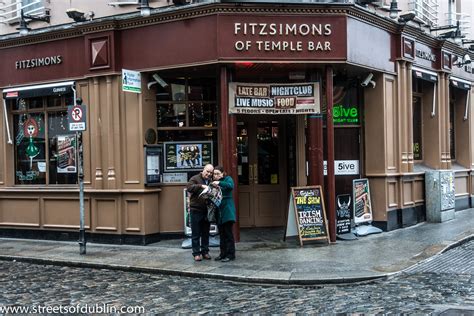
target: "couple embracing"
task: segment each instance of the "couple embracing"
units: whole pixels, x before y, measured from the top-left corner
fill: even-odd
[[[209,237],[210,223],[208,219],[208,200],[201,193],[208,190],[212,187],[219,187],[222,192],[222,199],[217,209],[217,213],[216,220],[218,225],[220,240],[220,255],[214,259],[217,261],[226,262],[235,260],[235,244],[232,229],[233,225],[236,221],[236,211],[232,195],[234,184],[233,179],[225,173],[223,167],[219,166],[214,167],[210,163],[204,167],[203,171],[191,178],[187,185],[187,190],[191,193],[190,202],[190,206],[192,237],[192,253],[195,261],[210,260],[209,247]]]

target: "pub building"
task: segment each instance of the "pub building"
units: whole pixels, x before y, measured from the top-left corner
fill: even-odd
[[[379,15],[352,4],[297,4],[215,3],[189,4],[171,10],[156,8],[148,18],[135,14],[107,17],[66,27],[54,26],[22,36],[11,34],[0,37],[0,86],[3,98],[0,125],[0,236],[38,238],[75,239],[79,228],[78,151],[76,132],[70,131],[67,107],[80,98],[85,109],[87,129],[83,133],[86,228],[91,241],[145,244],[173,235],[182,235],[184,227],[184,190],[187,180],[207,163],[222,164],[236,182],[234,194],[238,209],[237,236],[243,227],[281,227],[286,225],[290,187],[322,184],[324,189],[331,241],[335,241],[335,211],[337,195],[352,194],[352,179],[368,178],[371,189],[373,224],[388,232],[426,220],[424,178],[426,170],[450,169],[455,171],[456,209],[471,207],[474,149],[471,102],[472,67],[464,62],[467,51],[450,40],[436,38],[420,28]],[[139,91],[123,91],[133,73],[122,69],[140,72]]]

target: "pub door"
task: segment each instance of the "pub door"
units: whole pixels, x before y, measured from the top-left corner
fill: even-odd
[[[241,227],[283,226],[285,222],[285,212],[287,204],[287,156],[285,152],[286,145],[285,134],[285,118],[280,116],[260,116],[242,115],[237,117],[237,139],[239,195],[239,218]]]

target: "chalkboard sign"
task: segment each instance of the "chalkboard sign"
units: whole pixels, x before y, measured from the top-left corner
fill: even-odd
[[[339,234],[345,234],[351,232],[351,210],[352,210],[351,206],[352,198],[351,194],[343,194],[336,197],[337,205],[336,216],[337,220],[336,227],[336,232],[339,236]]]
[[[295,214],[298,234],[301,246],[303,245],[303,241],[312,240],[327,239],[329,243],[328,229],[323,195],[321,186],[310,186],[306,187],[292,187],[292,198]]]
[[[370,191],[368,179],[354,179],[353,182],[353,200],[354,220],[355,224],[363,223],[372,221],[372,212]]]
[[[184,171],[201,171],[206,164],[212,164],[212,160],[213,154],[211,141],[198,141],[194,142],[164,142],[165,166],[165,171],[171,172]]]

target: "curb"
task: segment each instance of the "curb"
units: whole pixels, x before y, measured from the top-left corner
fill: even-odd
[[[404,269],[397,272],[395,272],[390,276],[388,277],[393,277],[402,274],[407,273],[408,270],[412,269],[417,266],[428,262],[434,259],[438,256],[452,249],[462,245],[472,240],[474,240],[474,234],[472,234],[454,242],[448,245],[441,250],[437,253],[430,257],[416,263]]]
[[[251,277],[219,274],[204,272],[181,271],[159,268],[152,268],[132,266],[83,262],[47,259],[31,257],[10,256],[0,255],[0,261],[13,261],[56,266],[113,270],[127,272],[147,273],[164,275],[190,277],[209,279],[214,279],[233,282],[250,284],[271,285],[289,285],[306,286],[332,284],[345,284],[356,283],[381,279],[386,279],[394,273],[366,276],[325,279],[279,279]]]

